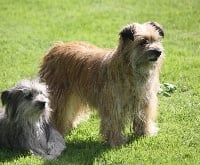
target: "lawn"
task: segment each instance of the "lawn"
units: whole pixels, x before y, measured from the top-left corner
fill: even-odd
[[[162,69],[161,78],[161,83],[169,83],[176,86],[176,90],[168,96],[161,94],[159,96],[159,113],[158,120],[160,131],[158,135],[154,137],[145,137],[135,140],[131,140],[129,144],[119,148],[113,149],[105,145],[98,134],[99,128],[99,119],[97,114],[93,112],[89,121],[82,124],[76,129],[72,131],[70,135],[65,137],[66,144],[67,148],[57,160],[51,161],[47,161],[36,157],[28,153],[22,153],[16,150],[12,151],[4,149],[0,149],[0,164],[11,165],[11,164],[30,165],[81,164],[135,164],[139,165],[148,164],[166,164],[195,165],[200,164],[200,9],[200,0],[143,0],[139,1],[135,0],[73,0],[69,1],[65,0],[5,0],[7,1],[0,0],[0,91],[10,88],[19,80],[37,76],[40,62],[45,53],[55,41],[70,41],[75,40],[88,41],[101,47],[110,48],[114,48],[117,43],[119,30],[125,25],[134,22],[145,22],[151,20],[156,21],[163,25],[165,32],[165,37],[163,44],[165,48],[166,58]]]

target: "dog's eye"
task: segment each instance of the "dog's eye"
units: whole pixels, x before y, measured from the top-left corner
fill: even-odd
[[[149,43],[150,42],[146,39],[142,39],[139,44],[142,46],[143,46]]]
[[[25,99],[30,100],[33,98],[33,94],[32,93],[28,93],[25,95]]]

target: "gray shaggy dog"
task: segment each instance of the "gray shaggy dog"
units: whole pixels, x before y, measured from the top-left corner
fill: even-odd
[[[51,110],[48,105],[48,95],[47,90],[45,85],[40,83],[36,80],[32,81],[27,80],[23,80],[10,90],[6,90],[1,93],[1,98],[2,104],[5,108],[2,110],[0,110],[0,148],[4,147],[12,149],[17,149],[25,151],[29,151],[38,156],[42,157],[46,159],[53,159],[60,155],[65,148],[65,144],[64,140],[58,131],[53,128],[51,124],[49,119]]]

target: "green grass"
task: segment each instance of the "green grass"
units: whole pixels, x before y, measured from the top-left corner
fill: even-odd
[[[35,157],[29,153],[21,153],[17,151],[4,150],[0,149],[0,164],[10,165],[11,164],[18,164],[23,165],[32,164],[36,165],[43,164],[47,165],[62,164],[133,164],[141,165],[146,164],[166,164],[195,165],[200,163],[200,55],[200,0],[145,0],[141,1],[133,0],[81,0],[73,0],[69,1],[61,0],[16,0],[0,1],[0,91],[12,87],[18,80],[36,76],[41,59],[54,41],[64,41],[81,40],[90,42],[102,47],[106,47],[111,48],[116,46],[118,38],[118,32],[124,25],[134,22],[143,22],[151,20],[157,21],[163,25],[165,30],[165,38],[163,42],[166,54],[166,59],[162,69],[161,80],[162,83],[171,83],[177,86],[176,91],[169,98],[159,94],[159,115],[158,120],[160,131],[156,137],[149,138],[145,137],[137,140],[133,140],[128,144],[120,148],[112,149],[104,144],[98,134],[99,118],[94,112],[90,120],[82,124],[65,139],[67,148],[57,160],[52,161],[48,161]]]

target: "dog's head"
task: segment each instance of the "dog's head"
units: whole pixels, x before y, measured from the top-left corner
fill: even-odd
[[[29,150],[34,154],[41,157],[48,159],[53,159],[59,156],[65,148],[65,142],[63,138],[58,131],[54,129],[50,123],[49,119],[50,115],[50,109],[48,105],[48,98],[46,89],[46,85],[43,84],[36,81],[23,80],[14,87],[9,90],[6,90],[1,93],[1,99],[2,103],[5,107],[5,116],[7,120],[7,124],[11,126],[13,133],[12,135],[16,136],[16,139],[11,138],[7,137],[9,142],[9,147],[15,148],[23,150]],[[20,134],[22,136],[17,136]],[[22,139],[21,137],[26,137]]]
[[[5,105],[5,111],[7,116],[9,120],[16,121],[30,121],[34,122],[38,120],[43,115],[41,114],[46,114],[44,115],[47,119],[49,116],[49,112],[50,110],[48,106],[48,99],[46,90],[46,86],[42,84],[35,81],[23,80],[25,81],[22,81],[13,88],[12,89],[3,91],[1,95],[1,100],[4,107]]]
[[[147,22],[143,24],[142,24],[135,23],[128,25],[121,30],[119,34],[120,34],[120,39],[122,46],[122,48],[125,54],[128,54],[130,62],[134,62],[134,64],[149,64],[156,62],[162,54],[163,53],[163,49],[162,45],[160,41],[164,36],[164,32],[162,26],[156,22]]]

